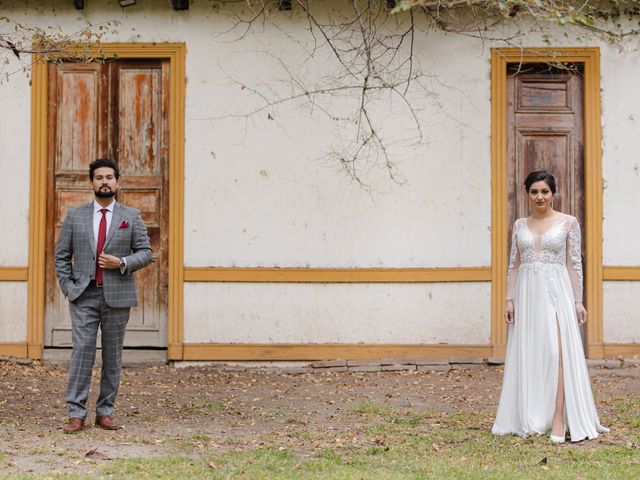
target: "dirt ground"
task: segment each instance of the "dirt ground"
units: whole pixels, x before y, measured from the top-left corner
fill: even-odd
[[[329,371],[296,374],[256,369],[228,370],[219,367],[177,368],[161,365],[124,368],[114,419],[124,427],[114,433],[91,427],[77,435],[63,435],[62,430],[66,414],[64,399],[66,367],[37,362],[27,366],[4,361],[0,363],[0,472],[69,472],[90,473],[97,463],[87,464],[85,455],[93,450],[97,458],[147,457],[174,454],[198,454],[199,449],[247,449],[266,445],[294,449],[303,454],[317,451],[325,446],[355,444],[370,441],[352,413],[365,405],[374,405],[419,413],[456,412],[475,416],[475,428],[490,429],[499,397],[502,368],[485,366],[470,370],[354,373]],[[617,400],[640,397],[640,368],[632,366],[618,369],[591,369],[593,389],[602,422],[607,426],[607,418],[613,415]],[[617,443],[614,431],[589,445]],[[98,371],[95,370],[89,405],[95,405]],[[93,423],[94,415],[91,409],[87,422]]]

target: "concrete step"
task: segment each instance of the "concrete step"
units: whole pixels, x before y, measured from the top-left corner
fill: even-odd
[[[166,350],[148,349],[127,349],[125,348],[123,352],[123,367],[147,364],[167,364],[167,354]],[[54,364],[69,365],[71,356],[71,348],[44,348],[43,359]],[[97,348],[95,366],[101,366],[101,349]]]

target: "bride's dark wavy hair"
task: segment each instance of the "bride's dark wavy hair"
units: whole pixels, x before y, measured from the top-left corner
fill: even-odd
[[[528,193],[532,184],[540,181],[544,181],[549,187],[552,193],[555,194],[556,190],[555,178],[551,173],[546,170],[540,170],[529,173],[524,182],[524,185],[527,192]]]

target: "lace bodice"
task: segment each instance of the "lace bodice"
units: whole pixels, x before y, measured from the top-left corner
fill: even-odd
[[[563,218],[541,235],[536,235],[529,229],[526,218],[519,218],[514,224],[513,229],[509,267],[507,277],[507,299],[513,298],[518,272],[521,266],[529,264],[548,265],[558,264],[566,266],[571,282],[574,295],[576,301],[582,301],[583,281],[583,275],[581,257],[581,236],[580,227],[576,218],[565,214]]]

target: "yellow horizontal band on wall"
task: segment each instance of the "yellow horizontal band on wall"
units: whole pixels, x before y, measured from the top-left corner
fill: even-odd
[[[640,281],[640,267],[620,266],[604,266],[603,269],[603,280],[618,281]]]
[[[28,355],[28,347],[26,343],[0,343],[0,356],[9,356],[13,357],[26,358]]]
[[[28,267],[0,267],[0,281],[27,281],[28,277]]]
[[[640,344],[604,344],[603,348],[604,358],[636,358],[640,356]]]
[[[479,282],[491,280],[491,267],[454,268],[435,268],[423,269],[419,268],[395,269],[356,268],[350,269],[291,268],[209,268],[185,267],[184,272],[184,282],[270,282],[293,283],[412,283],[435,282]]]
[[[183,270],[185,274],[185,281],[196,282],[313,282],[321,283],[326,282],[346,283],[353,282],[407,283],[416,282],[464,282],[491,281],[491,267],[447,268],[417,269],[321,269],[275,268],[209,268],[187,267]],[[603,280],[616,281],[640,281],[640,267],[618,266],[603,267]],[[28,267],[0,267],[0,281],[26,281],[28,277]]]
[[[386,359],[447,359],[451,357],[479,357],[486,358],[491,356],[491,345],[463,345],[441,344],[419,345],[377,344],[194,344],[184,343],[182,360],[189,361],[207,360],[212,361],[268,361],[301,360],[308,361],[334,359],[369,360]]]

